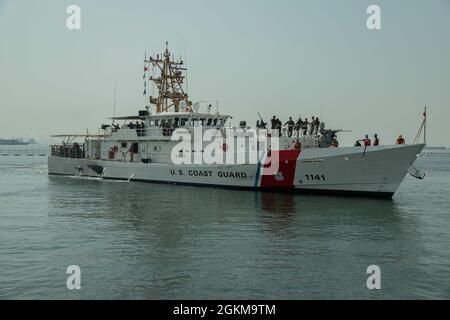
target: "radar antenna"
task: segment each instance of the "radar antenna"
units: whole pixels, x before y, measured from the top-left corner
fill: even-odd
[[[157,58],[151,57],[145,60],[146,66],[151,66],[152,70],[157,72],[155,76],[150,76],[149,80],[155,84],[158,92],[156,97],[150,96],[149,99],[149,103],[156,106],[156,113],[167,112],[169,111],[180,112],[180,103],[184,100],[187,111],[193,112],[192,107],[192,103],[189,98],[187,91],[184,87],[184,82],[186,78],[187,70],[183,65],[183,61],[180,57],[179,61],[172,60],[172,56],[168,48],[168,42],[166,42],[166,48],[164,53],[155,57]]]

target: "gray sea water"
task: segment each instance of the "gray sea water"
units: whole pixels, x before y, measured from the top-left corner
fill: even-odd
[[[72,177],[51,177],[47,176],[46,157],[0,156],[0,298],[7,299],[329,299],[348,298],[365,299],[450,298],[450,158],[420,158],[415,164],[428,174],[423,181],[407,177],[393,200],[291,195],[165,185],[90,180]],[[368,290],[366,284],[368,265],[378,265],[381,270],[381,290]],[[69,265],[78,265],[81,270],[81,290],[68,290],[66,269]]]

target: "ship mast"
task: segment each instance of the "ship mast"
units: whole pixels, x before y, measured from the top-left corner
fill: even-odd
[[[172,60],[170,52],[168,48],[168,42],[166,42],[166,48],[164,53],[155,57],[150,57],[149,60],[145,60],[146,65],[150,65],[156,71],[158,75],[154,77],[150,75],[149,80],[153,81],[158,90],[158,97],[149,96],[149,100],[150,104],[156,105],[156,113],[167,112],[171,109],[175,112],[180,112],[180,103],[184,100],[186,110],[192,112],[192,103],[189,99],[187,92],[183,85],[186,78],[186,73],[187,69],[183,67],[183,62],[180,57],[179,61]]]

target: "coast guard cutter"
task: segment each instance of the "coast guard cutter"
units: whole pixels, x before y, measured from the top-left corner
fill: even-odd
[[[217,102],[204,102],[192,103],[185,88],[186,69],[182,60],[175,60],[167,48],[163,53],[145,60],[144,79],[148,104],[144,110],[140,110],[137,115],[111,118],[111,124],[103,125],[97,134],[87,134],[83,135],[69,134],[53,136],[63,140],[62,144],[51,146],[51,154],[48,158],[48,170],[50,175],[62,175],[160,183],[277,191],[382,197],[392,197],[425,144],[421,143],[397,145],[342,147],[333,147],[329,139],[336,131],[322,129],[313,132],[297,130],[291,135],[285,130],[272,130],[260,127],[253,129],[241,123],[238,129],[229,125],[231,116],[220,114]],[[187,134],[204,136],[207,131],[213,132],[211,139],[187,139]],[[147,95],[147,83],[153,84],[155,95]],[[211,163],[204,161],[205,154],[217,160]]]

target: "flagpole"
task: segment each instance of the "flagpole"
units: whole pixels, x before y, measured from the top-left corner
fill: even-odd
[[[144,100],[144,108],[148,107],[147,106],[147,84],[146,86],[147,80],[147,55],[146,57],[147,44],[145,44],[145,48],[144,63],[144,77],[143,75],[144,83],[144,94],[143,92]]]
[[[427,122],[427,108],[425,105],[424,115],[425,119],[424,120],[424,142],[426,145],[426,132],[427,126],[426,128]]]
[[[113,117],[117,116],[116,115],[116,76],[114,76],[114,104]]]

